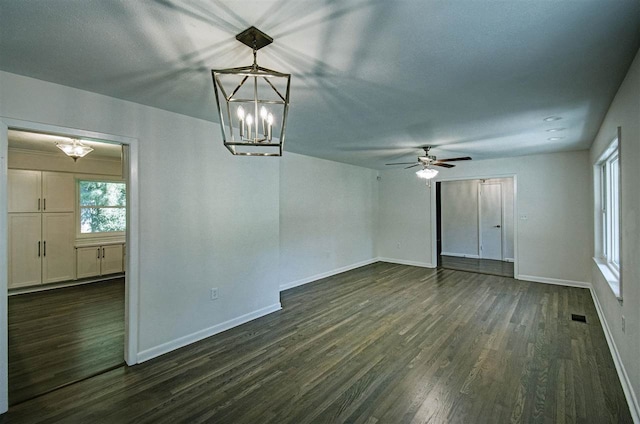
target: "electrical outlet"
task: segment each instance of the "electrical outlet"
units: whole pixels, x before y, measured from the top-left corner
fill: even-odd
[[[218,288],[211,288],[210,291],[210,296],[211,300],[215,300],[219,298]]]
[[[626,321],[624,316],[622,316],[621,323],[622,332],[625,333],[626,331]]]
[[[520,220],[525,221],[529,220],[528,219],[528,215],[524,214],[520,215]]]

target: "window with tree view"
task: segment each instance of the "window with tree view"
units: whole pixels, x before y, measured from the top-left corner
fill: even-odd
[[[122,182],[94,181],[87,180],[80,180],[79,185],[80,219],[80,230],[81,234],[86,234],[116,232],[124,232],[126,229],[126,185]]]

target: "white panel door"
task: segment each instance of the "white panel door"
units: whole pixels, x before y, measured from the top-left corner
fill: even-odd
[[[480,187],[480,258],[487,259],[502,260],[502,195],[501,184],[483,183]]]
[[[21,213],[19,214],[8,214],[9,251],[8,266],[9,270],[8,281],[8,287],[12,288],[35,285],[41,284],[41,257],[42,253],[41,230],[41,213]]]
[[[37,212],[41,210],[41,171],[17,170],[10,169],[8,173],[7,189],[8,193],[8,212]]]
[[[111,245],[102,246],[101,265],[101,275],[105,275],[123,272],[123,244],[115,244]]]
[[[101,249],[98,245],[91,247],[76,248],[76,256],[77,266],[76,275],[78,279],[96,276],[100,275],[100,263]]]
[[[73,212],[75,209],[75,180],[73,174],[53,172],[43,172],[42,179],[42,212]]]
[[[75,260],[74,243],[75,239],[74,222],[74,213],[46,213],[42,214],[43,228],[42,236],[43,242],[42,263],[42,273],[43,283],[48,283],[71,280],[75,279]]]

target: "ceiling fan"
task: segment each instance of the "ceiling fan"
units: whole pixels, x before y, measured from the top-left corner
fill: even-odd
[[[428,154],[432,146],[421,147],[425,152],[425,156],[419,156],[417,162],[411,162],[389,163],[384,165],[412,165],[405,168],[407,169],[422,165],[424,168],[428,168],[433,165],[442,167],[449,168],[455,167],[456,166],[447,162],[461,161],[472,160],[472,157],[462,157],[442,159],[438,159],[433,155]]]

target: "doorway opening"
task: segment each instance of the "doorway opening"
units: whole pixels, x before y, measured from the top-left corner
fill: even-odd
[[[123,170],[122,144],[82,139],[83,144],[93,149],[89,155],[75,160],[65,154],[57,146],[70,146],[71,138],[61,135],[9,129],[8,134],[7,188],[8,200],[8,332],[9,404],[14,405],[120,366],[124,365],[124,331],[127,183]]]
[[[497,275],[513,278],[515,258],[515,223],[514,200],[515,190],[514,177],[492,178],[445,181],[436,183],[436,210],[437,240],[436,245],[438,266],[443,268]]]
[[[137,364],[138,288],[138,140],[131,138],[0,117],[0,211],[0,234],[0,267],[9,271],[0,275],[0,292],[4,293],[0,303],[0,413],[5,412],[9,406],[123,365]],[[96,150],[74,162],[52,143],[39,152],[32,144],[34,135],[80,139]],[[40,196],[40,210],[26,211],[14,210],[16,200],[21,200],[25,191],[47,192],[46,210],[44,197]],[[41,262],[25,265],[19,262],[32,253],[34,243],[23,243],[29,247],[20,246],[28,234],[20,228],[36,233],[40,228],[35,255]],[[37,371],[18,370],[15,366],[30,355],[35,358]],[[33,331],[26,336],[15,329]],[[53,339],[57,349],[46,346]],[[28,341],[20,347],[13,342]],[[16,137],[25,143],[18,147]],[[38,386],[33,392],[28,385]]]

